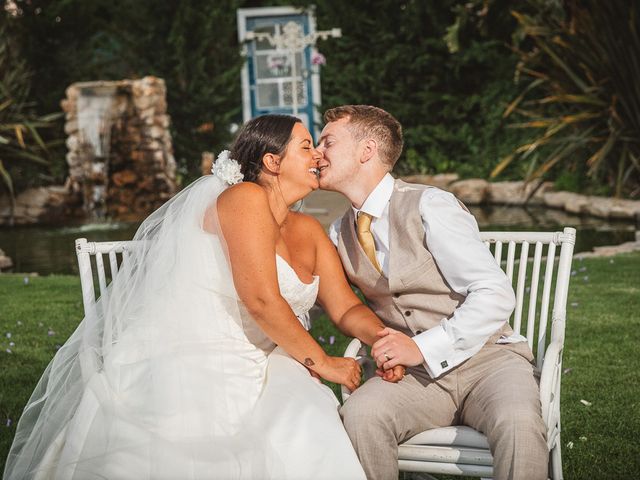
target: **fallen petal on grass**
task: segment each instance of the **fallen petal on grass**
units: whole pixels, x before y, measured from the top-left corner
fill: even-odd
[[[573,449],[574,445],[575,444],[571,441],[569,441],[566,445],[568,449]]]
[[[583,405],[587,406],[591,406],[592,404],[592,403],[586,400],[582,399],[580,401]]]
[[[567,368],[563,370],[563,374],[565,374],[565,375],[570,373],[572,370],[572,368]]]
[[[332,345],[335,343],[335,336],[331,335],[333,336],[330,336],[329,340],[329,344]]]
[[[580,436],[579,439],[580,441],[585,442],[587,441],[587,437],[585,436]]]

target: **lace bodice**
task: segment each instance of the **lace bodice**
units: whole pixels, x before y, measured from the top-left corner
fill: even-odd
[[[316,301],[319,285],[319,276],[314,276],[312,282],[308,284],[301,281],[293,268],[280,256],[276,254],[276,261],[279,285],[281,293],[305,328],[310,329],[309,311]]]

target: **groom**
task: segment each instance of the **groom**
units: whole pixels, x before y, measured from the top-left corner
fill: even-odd
[[[511,284],[479,237],[476,220],[453,195],[436,188],[394,180],[390,173],[402,150],[402,128],[396,119],[384,110],[372,106],[352,105],[328,109],[318,149],[324,155],[320,163],[320,187],[343,193],[353,206],[332,225],[330,233],[350,281],[362,291],[370,306],[386,325],[371,352],[381,370],[400,364],[408,367],[406,376],[396,385],[374,377],[354,392],[341,409],[343,421],[369,479],[389,480],[398,478],[397,445],[426,429],[465,424],[486,434],[494,457],[495,479],[547,479],[548,454],[537,383],[534,377],[531,351],[523,336],[514,335],[507,322],[516,304]]]

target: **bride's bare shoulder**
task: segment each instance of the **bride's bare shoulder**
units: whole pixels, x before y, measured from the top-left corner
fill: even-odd
[[[228,213],[243,213],[250,214],[255,211],[262,212],[269,210],[267,194],[265,190],[257,184],[250,182],[241,182],[230,187],[220,194],[217,201],[217,206],[219,213],[223,214]]]
[[[312,232],[316,232],[319,230],[324,230],[320,222],[314,217],[308,214],[303,213],[299,212],[289,212],[294,228],[301,230]]]

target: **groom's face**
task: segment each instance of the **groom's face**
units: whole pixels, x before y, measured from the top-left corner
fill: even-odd
[[[330,190],[341,192],[356,178],[359,166],[358,157],[359,142],[354,138],[348,125],[349,119],[344,118],[328,123],[323,129],[317,149],[323,156],[318,165],[320,172],[319,183],[321,189]]]

